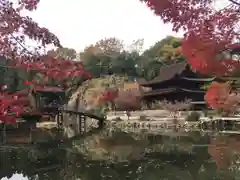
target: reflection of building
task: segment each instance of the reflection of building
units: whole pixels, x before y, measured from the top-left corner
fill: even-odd
[[[176,101],[174,100],[182,101],[186,99],[191,99],[192,101],[191,103],[195,105],[205,105],[204,97],[205,91],[201,87],[206,83],[211,82],[215,78],[202,78],[196,73],[192,71],[189,65],[185,62],[181,62],[176,64],[164,67],[160,69],[159,76],[152,80],[147,82],[141,82],[140,85],[144,87],[150,87],[152,90],[144,93],[144,97],[145,101],[150,102],[156,100],[163,100],[165,99],[169,101]]]

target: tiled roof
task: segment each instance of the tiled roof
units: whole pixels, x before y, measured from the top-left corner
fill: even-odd
[[[146,92],[144,92],[144,96],[146,97],[147,96],[151,96],[164,94],[176,92],[180,92],[182,91],[186,92],[201,93],[201,94],[206,92],[203,90],[193,90],[189,89],[177,88],[165,88],[163,89],[158,89]]]
[[[187,63],[186,62],[183,62],[179,63],[172,65],[161,68],[160,71],[159,76],[152,80],[145,83],[141,83],[140,85],[143,85],[141,86],[152,84],[161,82],[169,80],[180,74],[186,69],[187,65]]]

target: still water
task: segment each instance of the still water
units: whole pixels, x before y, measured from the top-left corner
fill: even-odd
[[[76,140],[66,145],[51,143],[39,146],[35,145],[15,148],[8,146],[1,147],[0,154],[0,179],[3,180],[126,180],[209,180],[236,180],[240,179],[240,135],[235,134],[190,132],[176,132],[176,130],[164,131],[143,131],[137,132],[108,129],[87,137]]]

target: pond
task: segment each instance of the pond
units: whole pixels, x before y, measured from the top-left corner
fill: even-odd
[[[173,130],[137,131],[114,129],[108,128],[85,138],[79,139],[67,144],[54,144],[37,145],[25,147],[2,146],[0,149],[0,179],[5,180],[102,180],[175,180],[211,180],[216,179],[227,180],[240,179],[240,135],[235,134],[213,133],[204,133],[200,131],[189,131],[189,132]]]

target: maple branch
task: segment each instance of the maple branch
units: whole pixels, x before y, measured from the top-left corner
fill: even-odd
[[[235,1],[236,0],[229,0],[230,2],[236,5],[240,6],[240,3]]]
[[[35,55],[31,53],[33,52],[31,52],[20,42],[18,40],[13,34],[10,34],[11,37],[24,49],[28,54],[33,55]]]

